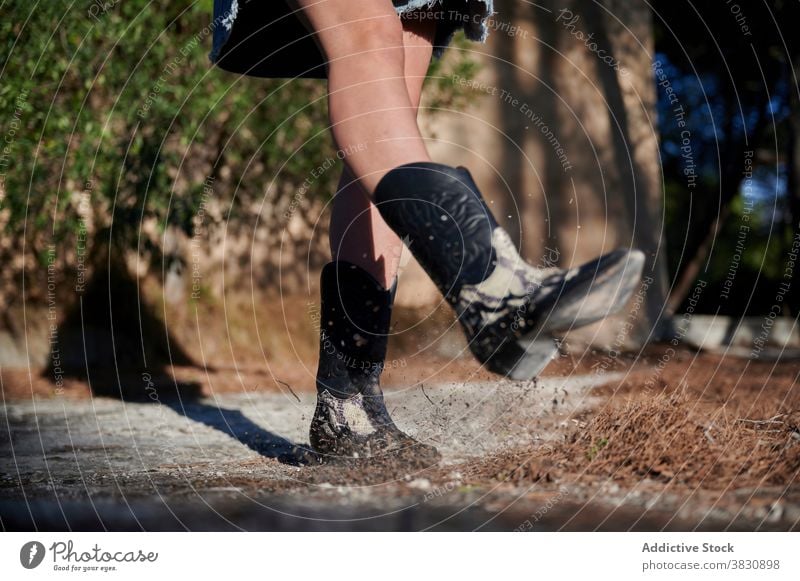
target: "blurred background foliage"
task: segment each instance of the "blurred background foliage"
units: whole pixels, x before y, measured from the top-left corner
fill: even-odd
[[[90,263],[109,258],[105,252],[135,252],[147,269],[164,258],[166,234],[171,228],[191,238],[196,228],[205,185],[213,181],[215,203],[203,208],[203,221],[251,226],[266,201],[274,213],[283,209],[320,160],[336,156],[328,133],[324,83],[311,80],[286,81],[238,78],[208,66],[212,0],[178,0],[156,6],[143,0],[103,3],[57,1],[31,4],[17,0],[5,5],[0,27],[3,56],[0,114],[4,136],[0,174],[0,223],[2,230],[0,293],[6,306],[20,300],[22,268],[33,282],[45,280],[47,261],[57,262],[56,277],[74,276],[77,255],[86,252]],[[697,184],[688,188],[682,134],[667,94],[660,87],[658,110],[672,308],[680,310],[698,277],[721,292],[736,260],[735,278],[749,283],[732,285],[729,300],[719,301],[719,292],[705,292],[699,310],[732,314],[759,313],[769,308],[786,271],[787,254],[800,224],[797,137],[800,126],[797,93],[798,42],[795,35],[781,36],[779,23],[798,22],[798,1],[776,0],[769,10],[747,3],[744,21],[726,3],[695,4],[663,0],[654,3],[653,31],[659,60],[686,113]],[[463,107],[471,98],[468,90],[452,81],[454,75],[471,79],[479,68],[466,51],[450,51],[448,60],[432,64],[425,102],[432,110]],[[338,172],[328,170],[315,181],[309,197],[325,200],[334,193]],[[797,315],[799,292],[793,292],[784,310]],[[752,178],[745,178],[745,152],[753,152]],[[745,223],[749,225],[743,250],[737,254],[736,245]],[[37,284],[28,284],[28,298],[37,298]],[[54,258],[47,250],[53,243],[58,249]]]
[[[1,259],[12,268],[3,269],[1,294],[6,305],[20,299],[22,267],[34,282],[48,259],[49,244],[57,245],[58,277],[73,275],[78,254],[85,252],[90,263],[107,260],[109,248],[118,258],[131,249],[149,266],[163,259],[166,232],[171,228],[192,237],[201,205],[203,221],[248,225],[266,197],[273,208],[284,206],[322,160],[336,157],[329,135],[324,82],[313,80],[272,80],[241,78],[211,67],[207,57],[211,42],[212,0],[181,0],[156,4],[142,0],[103,3],[55,1],[31,4],[16,0],[4,6],[0,29],[3,46],[3,81],[0,87],[0,116],[7,132],[14,118],[18,126],[3,158],[0,210],[4,238]],[[470,95],[451,81],[453,73],[470,78],[478,64],[464,56],[434,64],[426,93],[433,107],[458,107]],[[338,172],[328,170],[315,179],[308,197],[326,199],[334,194]],[[208,183],[213,185],[214,201],[206,206]],[[28,298],[36,298],[36,284],[28,289]]]
[[[794,0],[777,0],[768,3],[734,2],[691,3],[662,0],[654,3],[655,62],[659,62],[678,100],[671,100],[665,85],[658,85],[658,107],[666,218],[666,243],[670,278],[675,281],[669,303],[680,312],[697,278],[710,283],[697,308],[703,312],[733,315],[766,314],[776,301],[781,283],[791,282],[792,289],[782,306],[783,314],[797,316],[800,311],[800,268],[791,268],[791,248],[800,233],[800,162],[796,145],[800,128],[800,107],[798,103],[798,75],[800,71],[800,43],[790,27],[800,19],[800,3]],[[691,188],[685,171],[694,164],[697,184]],[[680,127],[675,114],[679,106],[685,111],[686,127]],[[690,150],[684,150],[686,136]]]

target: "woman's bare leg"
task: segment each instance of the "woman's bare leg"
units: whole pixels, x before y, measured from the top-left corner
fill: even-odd
[[[354,178],[351,171],[345,166],[334,201],[331,219],[330,236],[331,251],[334,260],[343,260],[359,266],[368,272],[387,289],[391,285],[397,273],[402,247],[400,239],[385,223],[365,191]],[[416,117],[421,97],[422,87],[431,57],[436,24],[432,19],[404,20],[403,33],[405,86]]]
[[[640,277],[645,256],[639,252],[614,252],[573,272],[552,276],[526,264],[487,208],[481,193],[466,169],[431,163],[416,121],[416,111],[407,88],[403,28],[391,0],[297,0],[328,61],[329,107],[333,136],[339,148],[347,152],[346,165],[362,189],[380,202],[380,214],[395,233],[408,237],[414,254],[457,312],[471,350],[479,361],[496,373],[524,381],[536,376],[557,351],[552,336],[565,330],[594,322],[619,310],[630,297]],[[396,246],[396,239],[370,228],[375,266],[381,263],[381,253]],[[344,322],[348,335],[339,339],[341,347],[364,339]],[[322,357],[317,387],[325,397],[326,363]],[[393,277],[384,257],[382,281],[387,284]],[[594,293],[592,283],[602,270],[603,290]],[[330,419],[333,405],[318,402]],[[593,293],[590,308],[581,308]],[[363,249],[353,258],[363,260]],[[358,345],[349,345],[357,353]]]
[[[416,122],[416,109],[412,104],[406,84],[403,27],[390,0],[296,0],[315,36],[328,62],[329,112],[334,140],[339,148],[347,152],[346,162],[353,175],[370,196],[381,178],[391,169],[407,163],[430,160]]]

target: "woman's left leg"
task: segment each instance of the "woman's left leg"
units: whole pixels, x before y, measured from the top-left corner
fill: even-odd
[[[331,258],[355,264],[365,270],[385,288],[391,287],[397,273],[402,247],[400,239],[386,224],[367,194],[345,166],[333,204],[330,231]],[[424,79],[430,63],[436,24],[433,19],[410,19],[403,22],[403,36],[405,60],[405,81],[412,106],[418,111]]]
[[[434,448],[411,439],[396,427],[386,407],[380,385],[390,330],[393,296],[392,287],[395,280],[402,247],[401,241],[387,225],[365,191],[345,168],[333,205],[330,238],[333,261],[323,268],[320,281],[321,305],[320,353],[317,377],[317,404],[309,434],[312,447],[321,455],[348,455],[371,456],[391,450],[413,448],[413,455],[419,461],[437,461],[438,453]],[[416,112],[419,106],[422,87],[431,57],[436,22],[415,20],[404,26],[404,75],[410,103]]]

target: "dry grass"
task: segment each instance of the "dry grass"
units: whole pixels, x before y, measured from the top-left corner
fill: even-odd
[[[623,480],[649,478],[693,488],[716,489],[730,487],[774,485],[785,486],[797,481],[800,470],[800,432],[797,427],[800,414],[772,413],[754,420],[737,417],[723,406],[714,408],[700,403],[683,389],[670,394],[660,394],[644,400],[631,399],[621,406],[612,405],[604,409],[557,452],[562,455],[557,462],[570,470]]]
[[[776,365],[703,354],[695,355],[684,354],[669,363],[656,383],[657,389],[641,388],[652,375],[652,366],[639,364],[619,385],[606,385],[595,392],[606,400],[603,406],[575,420],[575,427],[566,438],[553,444],[501,454],[473,469],[471,477],[474,482],[501,481],[522,485],[538,482],[580,482],[586,484],[594,481],[611,480],[628,489],[646,480],[654,485],[669,485],[672,489],[725,491],[729,489],[771,487],[795,487],[800,485],[800,394],[796,383],[798,362],[783,362]]]

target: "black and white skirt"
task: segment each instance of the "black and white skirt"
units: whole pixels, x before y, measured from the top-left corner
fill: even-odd
[[[214,0],[213,46],[209,57],[212,63],[225,70],[251,76],[274,78],[326,78],[325,60],[311,34],[306,29],[294,10],[283,0]],[[415,17],[430,17],[437,21],[433,56],[437,58],[441,57],[456,31],[463,28],[467,39],[484,42],[488,34],[487,20],[493,13],[493,0],[392,0],[399,16],[414,13]],[[419,14],[422,8],[427,14]]]

